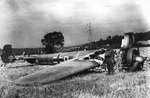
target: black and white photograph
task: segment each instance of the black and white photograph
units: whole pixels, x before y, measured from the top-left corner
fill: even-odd
[[[0,0],[0,98],[150,98],[150,0]]]

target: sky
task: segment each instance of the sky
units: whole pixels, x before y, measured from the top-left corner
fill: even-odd
[[[88,29],[88,23],[91,23],[92,35],[92,40],[95,41],[99,40],[101,38],[105,39],[109,35],[122,35],[127,32],[145,32],[150,30],[150,6],[149,8],[150,0],[0,0],[0,31],[1,29],[0,36],[0,49],[6,44],[12,44],[13,48],[42,47],[41,40],[45,34],[51,32],[56,31],[60,31],[63,33],[65,40],[65,46],[69,46],[87,43],[89,40],[89,34],[87,33]]]

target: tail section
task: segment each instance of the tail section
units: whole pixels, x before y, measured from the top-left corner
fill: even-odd
[[[5,46],[4,44],[3,50],[3,54],[2,52],[1,58],[4,64],[5,63],[10,63],[15,61],[16,59],[14,55],[13,54],[12,49],[12,45],[8,44],[6,44]]]

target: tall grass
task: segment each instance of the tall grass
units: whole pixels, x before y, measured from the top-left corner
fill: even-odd
[[[13,82],[6,86],[1,87],[0,92],[0,94],[1,98],[145,98],[147,97],[148,98],[150,93],[150,90],[147,83],[147,76],[145,72],[140,72],[136,73],[119,73],[115,75],[111,75],[107,76],[104,72],[103,74],[97,73],[90,73],[78,75],[66,78],[62,80],[49,84],[37,86],[17,86],[13,84]]]

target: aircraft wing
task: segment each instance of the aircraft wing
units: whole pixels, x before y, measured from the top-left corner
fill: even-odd
[[[48,83],[58,80],[63,78],[77,73],[91,68],[98,66],[98,63],[97,63],[93,61],[76,60],[75,60],[72,60],[65,62],[49,68],[47,68],[43,70],[38,71],[26,76],[21,78],[15,82],[15,84],[20,85],[36,85]]]
[[[62,62],[72,59],[79,57],[81,57],[92,52],[93,51],[80,51],[78,52],[74,52],[60,53],[50,54],[44,55],[46,54],[42,55],[34,56],[27,57],[23,57],[23,59],[32,64],[33,64],[44,65],[42,64],[46,65],[49,64],[47,65],[56,64],[59,62]]]
[[[84,60],[84,57],[89,56],[87,55],[85,56],[80,58],[76,58],[59,64],[39,71],[37,71],[24,77],[23,77],[16,81],[15,82],[16,85],[36,85],[49,83],[66,77],[83,71],[88,69],[92,69],[91,68],[99,66],[99,64],[102,64],[103,60],[101,63],[97,63],[96,61],[92,60],[93,61],[89,60]]]

